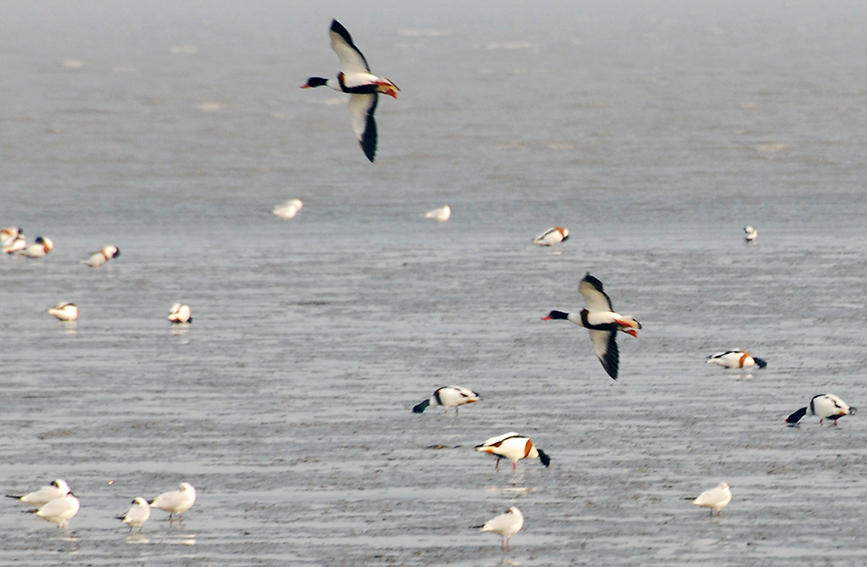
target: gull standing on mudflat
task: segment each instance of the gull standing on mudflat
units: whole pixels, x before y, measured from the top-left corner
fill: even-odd
[[[524,518],[520,510],[512,505],[505,513],[493,518],[481,526],[473,526],[484,532],[492,532],[498,534],[502,537],[501,544],[501,549],[505,550],[509,550],[509,538],[521,530],[524,522]]]
[[[132,501],[132,505],[124,515],[116,517],[124,523],[130,526],[130,533],[134,527],[139,527],[140,534],[141,533],[143,526],[148,520],[150,516],[150,507],[148,503],[144,498],[137,497]]]
[[[515,432],[510,432],[499,436],[490,438],[483,443],[474,448],[480,452],[491,454],[497,457],[496,468],[497,469],[501,458],[506,458],[513,461],[513,472],[516,471],[517,461],[527,458],[533,459],[539,458],[544,467],[549,467],[551,460],[549,456],[541,450],[537,448],[529,438],[522,436]]]
[[[554,227],[549,229],[532,240],[532,243],[541,246],[550,246],[565,241],[569,238],[569,233],[568,229],[561,227]]]
[[[620,315],[614,311],[609,297],[603,290],[603,283],[588,273],[579,283],[579,292],[584,298],[586,307],[578,314],[569,313],[558,311],[552,311],[542,320],[568,320],[580,326],[587,328],[597,356],[608,374],[612,379],[617,380],[619,364],[619,350],[616,341],[617,332],[621,331],[637,338],[637,330],[642,328],[641,324],[632,317]]]
[[[56,524],[58,528],[65,528],[69,520],[76,515],[80,508],[80,503],[78,498],[70,491],[68,494],[50,501],[35,512],[38,516],[48,521]]]
[[[757,357],[753,357],[750,353],[740,349],[732,350],[718,353],[708,356],[707,364],[716,364],[726,368],[734,369],[739,368],[749,368],[753,366],[757,366],[764,369],[767,365],[766,361]]]
[[[384,94],[397,99],[398,87],[389,80],[371,74],[369,66],[364,56],[355,45],[348,31],[337,21],[333,19],[330,30],[331,45],[341,62],[341,71],[336,78],[327,79],[320,77],[310,77],[302,88],[313,88],[325,86],[351,95],[348,107],[351,115],[353,128],[366,157],[373,163],[377,147],[377,131],[374,115],[378,102],[378,94]]]
[[[706,491],[702,493],[697,497],[693,499],[687,498],[693,504],[698,506],[711,508],[710,513],[712,516],[715,510],[719,516],[722,510],[732,499],[732,495],[729,484],[721,482],[718,487]]]
[[[116,247],[111,245],[107,245],[97,252],[92,253],[89,258],[80,262],[91,267],[99,267],[106,263],[107,261],[120,255],[120,250]]]
[[[76,321],[79,316],[79,308],[73,303],[62,302],[57,304],[53,307],[48,309],[47,312],[62,321]]]
[[[186,482],[182,482],[178,490],[164,493],[149,503],[151,507],[160,509],[170,512],[170,522],[173,514],[177,513],[179,517],[179,521],[183,521],[182,513],[190,509],[196,501],[196,491],[194,487]]]
[[[429,399],[425,400],[413,407],[413,413],[423,413],[427,407],[445,406],[446,410],[447,414],[450,407],[456,407],[456,415],[458,412],[458,406],[476,402],[480,399],[479,395],[471,390],[460,386],[448,386],[438,388]]]
[[[13,498],[25,503],[37,506],[41,506],[53,500],[64,496],[70,492],[70,488],[66,481],[59,479],[55,479],[49,485],[41,487],[36,491],[21,496],[15,495],[7,495],[8,498]]]
[[[813,397],[807,407],[801,408],[794,412],[786,418],[786,422],[792,425],[796,424],[807,414],[816,416],[820,418],[820,425],[822,425],[825,419],[833,419],[835,427],[837,424],[837,420],[847,415],[856,413],[857,408],[853,407],[834,394],[827,393],[825,394],[817,395]]]

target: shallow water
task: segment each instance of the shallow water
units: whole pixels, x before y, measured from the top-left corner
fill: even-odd
[[[0,223],[53,238],[56,248],[46,259],[0,258],[1,480],[4,493],[26,492],[59,477],[68,480],[83,506],[66,530],[57,530],[8,499],[0,513],[1,565],[89,564],[212,565],[851,565],[862,561],[867,433],[857,413],[828,428],[807,417],[799,428],[784,427],[783,418],[818,393],[834,392],[855,406],[864,405],[866,228],[863,49],[861,35],[867,16],[861,8],[710,6],[704,10],[624,3],[621,9],[557,6],[537,12],[515,2],[507,12],[447,4],[385,10],[381,21],[355,6],[264,3],[243,13],[231,6],[80,3],[74,12],[55,2],[10,9],[0,48],[5,65]],[[337,13],[374,66],[402,87],[400,99],[379,102],[380,147],[376,165],[366,164],[336,93],[297,90],[307,76],[337,70],[324,31]],[[578,281],[588,270],[603,281],[617,309],[643,322],[639,340],[621,337],[621,379],[610,381],[594,355],[585,331],[565,322],[540,321],[550,309],[579,310]],[[180,526],[156,510],[140,536],[114,520],[136,495],[151,498],[185,480],[197,487],[198,501]],[[550,469],[522,460],[514,474],[472,448],[510,429],[528,435],[554,459]],[[447,383],[471,387],[485,398],[460,412],[411,414],[411,407]],[[527,522],[504,555],[495,536],[470,529],[512,505],[521,507]],[[747,375],[704,364],[708,354],[739,346],[769,361],[768,368]],[[717,518],[683,500],[725,480],[733,486],[733,502]],[[567,226],[573,237],[553,250],[532,246],[530,238],[553,225]],[[74,325],[57,322],[43,311],[58,301],[75,301],[83,314]],[[122,254],[98,270],[76,263],[109,242]],[[194,324],[173,328],[164,317],[175,300],[192,305]],[[306,203],[296,219],[281,222],[267,211],[292,196]],[[447,224],[432,223],[422,213],[448,201],[455,213]],[[756,245],[744,245],[741,230],[750,223],[760,230]]]

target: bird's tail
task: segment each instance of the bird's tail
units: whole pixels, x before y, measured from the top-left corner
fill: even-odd
[[[550,467],[551,458],[545,453],[537,448],[537,449],[541,463],[546,467]]]
[[[430,404],[430,403],[429,399],[427,399],[422,402],[416,405],[411,409],[415,413],[423,413],[425,410]]]
[[[6,497],[20,500],[23,496],[24,495],[8,495],[7,493]]]
[[[803,407],[794,412],[785,419],[786,423],[793,424],[797,424],[804,416],[807,412],[808,408],[807,407]]]
[[[765,360],[755,357],[753,357],[754,360],[756,364],[759,368],[764,368],[767,366],[767,362]]]

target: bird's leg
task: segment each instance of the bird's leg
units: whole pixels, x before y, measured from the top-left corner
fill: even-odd
[[[515,462],[517,461],[513,462],[513,473],[517,471],[516,470],[517,462]]]
[[[496,465],[495,469],[498,471],[499,464],[500,460],[499,456],[496,461]]]
[[[824,419],[820,419],[820,421],[819,425],[822,426],[824,421]]]

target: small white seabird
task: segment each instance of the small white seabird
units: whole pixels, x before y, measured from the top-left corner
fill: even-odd
[[[21,496],[15,495],[7,495],[8,498],[13,498],[25,503],[39,507],[53,500],[64,496],[70,492],[70,488],[66,481],[59,479],[55,479],[49,485],[41,487],[36,491]]]
[[[506,512],[493,518],[480,526],[473,526],[482,531],[496,533],[502,537],[501,544],[501,549],[505,550],[509,550],[509,543],[510,537],[516,534],[523,528],[524,518],[519,508],[512,506]]]
[[[149,503],[151,507],[160,509],[170,512],[169,520],[172,520],[172,515],[176,513],[179,517],[179,521],[182,521],[182,513],[190,509],[196,501],[196,491],[194,487],[186,482],[182,482],[178,490],[164,493]]]
[[[440,223],[448,221],[451,215],[452,211],[451,207],[447,204],[432,210],[425,213],[425,217],[433,220]]]
[[[477,451],[494,455],[497,459],[496,468],[498,469],[499,462],[501,458],[506,458],[513,461],[513,471],[516,471],[517,461],[527,458],[533,459],[539,458],[544,467],[549,467],[551,460],[549,456],[535,446],[531,440],[527,437],[522,436],[515,432],[510,432],[499,436],[490,438],[483,443],[475,447]]]
[[[748,226],[744,228],[745,238],[745,243],[753,243],[756,239],[758,235],[757,229],[752,226]]]
[[[749,353],[741,349],[736,349],[718,353],[708,356],[707,364],[716,364],[726,368],[736,369],[737,368],[749,368],[755,366],[761,368],[765,368],[768,363],[764,360],[753,356]]]
[[[715,510],[718,516],[722,510],[732,499],[732,495],[729,484],[721,482],[718,487],[706,491],[702,493],[697,497],[693,499],[687,498],[694,505],[711,508],[710,513],[712,516]]]
[[[52,240],[46,237],[39,236],[35,239],[35,243],[20,251],[19,254],[30,258],[41,258],[46,256],[53,248],[53,244]]]
[[[456,415],[459,406],[479,401],[480,398],[478,394],[466,388],[458,386],[439,387],[429,399],[425,400],[413,407],[413,413],[423,413],[427,407],[445,406],[446,410],[447,414],[450,407],[456,407]]]
[[[27,246],[26,240],[23,235],[23,230],[22,233],[9,240],[8,243],[0,247],[0,252],[8,254],[13,254],[20,251],[24,250]]]
[[[172,305],[168,318],[173,323],[192,323],[191,309],[187,304],[176,303]]]
[[[617,332],[621,331],[637,338],[637,330],[642,328],[641,324],[632,317],[620,315],[614,311],[609,297],[603,290],[603,283],[588,273],[579,283],[579,292],[584,298],[586,307],[578,314],[569,313],[558,311],[552,311],[542,320],[568,320],[580,326],[587,328],[597,356],[610,377],[617,381],[619,364],[619,351],[616,341]]]
[[[532,240],[532,243],[541,246],[551,246],[569,239],[569,233],[568,229],[561,227],[554,227],[549,229]]]
[[[148,502],[143,498],[137,497],[132,501],[132,505],[124,515],[116,517],[124,523],[130,526],[130,533],[134,527],[139,527],[139,532],[141,532],[144,524],[149,520],[151,510]]]
[[[843,416],[856,413],[857,408],[851,406],[834,394],[826,393],[828,394],[817,395],[812,398],[808,406],[799,409],[787,417],[785,421],[792,425],[796,424],[807,414],[816,416],[820,418],[820,425],[822,425],[825,419],[833,419],[835,427],[838,421]]]
[[[55,499],[45,504],[35,512],[40,517],[48,521],[56,524],[58,528],[65,528],[69,520],[76,515],[80,508],[80,501],[71,491],[65,495]]]
[[[300,199],[295,198],[287,201],[281,205],[276,205],[271,211],[273,214],[282,219],[287,220],[294,218],[304,205]]]
[[[312,77],[300,88],[312,88],[325,86],[351,95],[348,107],[351,115],[353,129],[367,158],[373,163],[377,147],[377,131],[374,115],[378,102],[378,94],[385,94],[396,99],[399,88],[389,80],[373,75],[363,55],[355,45],[348,31],[337,21],[333,19],[330,30],[331,45],[341,62],[341,71],[336,78],[327,79],[320,77]]]
[[[62,321],[76,321],[79,316],[79,309],[75,304],[71,303],[62,302],[57,304],[53,307],[48,309],[47,312]]]
[[[89,258],[80,262],[91,267],[99,267],[106,263],[107,261],[120,255],[120,251],[116,246],[109,245],[102,248],[100,251],[92,253]]]

